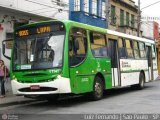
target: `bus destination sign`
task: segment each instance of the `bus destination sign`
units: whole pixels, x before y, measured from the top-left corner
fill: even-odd
[[[32,34],[36,34],[34,33],[39,34],[51,32],[51,26],[42,26],[44,27],[32,28],[27,29],[23,30],[20,30],[16,32],[16,36],[23,37],[23,36],[27,36]]]
[[[39,26],[26,28],[25,29],[21,29],[17,31],[16,32],[16,36],[18,37],[22,37],[36,34],[40,34],[52,32],[57,31],[63,31],[64,30],[64,26],[61,24],[56,24],[54,25],[50,24],[52,25]]]

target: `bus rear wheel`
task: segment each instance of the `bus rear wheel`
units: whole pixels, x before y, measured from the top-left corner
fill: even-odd
[[[139,84],[137,86],[138,89],[143,89],[144,88],[145,78],[144,74],[141,72],[139,78]]]
[[[102,79],[98,76],[96,76],[94,81],[93,88],[93,92],[91,94],[91,99],[94,100],[98,100],[102,99],[104,90],[104,89],[103,85],[104,87]]]
[[[139,83],[135,85],[130,86],[134,89],[136,89],[140,90],[144,88],[145,81],[145,77],[143,73],[141,72],[139,76]]]

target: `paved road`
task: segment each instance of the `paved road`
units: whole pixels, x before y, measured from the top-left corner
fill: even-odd
[[[49,103],[46,101],[33,101],[19,102],[17,103],[0,105],[0,114],[7,114],[11,116],[9,117],[17,117],[17,116],[13,116],[18,114],[18,116],[23,118],[23,120],[33,119],[35,120],[39,120],[43,119],[48,120],[53,119],[55,116],[60,119],[64,119],[65,120],[66,118],[70,119],[74,119],[78,116],[74,115],[67,115],[69,116],[61,115],[55,115],[58,114],[123,114],[136,113],[134,114],[160,113],[160,80],[158,80],[153,82],[147,83],[145,84],[145,88],[142,90],[134,90],[130,88],[126,88],[110,90],[106,91],[106,92],[103,99],[99,101],[91,101],[85,96],[77,96],[73,98],[68,98],[62,99],[55,103]],[[79,116],[79,118],[83,118],[85,116]],[[22,116],[20,115],[23,114]],[[49,117],[46,116],[51,116]]]

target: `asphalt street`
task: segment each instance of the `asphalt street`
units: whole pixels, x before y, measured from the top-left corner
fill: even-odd
[[[116,115],[123,114],[156,114],[160,113],[160,80],[156,80],[156,81],[148,83],[145,84],[145,88],[142,90],[136,90],[132,89],[129,87],[118,89],[109,90],[105,91],[104,97],[102,100],[96,101],[92,101],[85,96],[78,96],[62,98],[56,102],[54,103],[48,103],[47,101],[43,100],[39,101],[35,100],[28,100],[21,102],[10,103],[0,104],[0,113],[4,118],[7,113],[8,117],[9,117],[20,120],[29,120],[27,119],[33,120],[42,120],[40,119],[50,120],[50,119],[54,120],[59,119],[57,120],[65,119],[63,120],[70,119],[90,119],[93,117],[91,116],[85,116],[83,115],[98,114],[118,114]]]

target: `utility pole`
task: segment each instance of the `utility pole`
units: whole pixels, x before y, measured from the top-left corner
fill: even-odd
[[[141,26],[140,28],[141,24],[141,15],[140,4],[140,0],[138,0],[138,15],[137,28],[137,35],[139,38],[140,34],[140,30]]]
[[[106,0],[106,6],[105,4],[106,8],[105,7],[106,10],[106,27],[109,28],[109,20],[110,8],[110,0]]]

